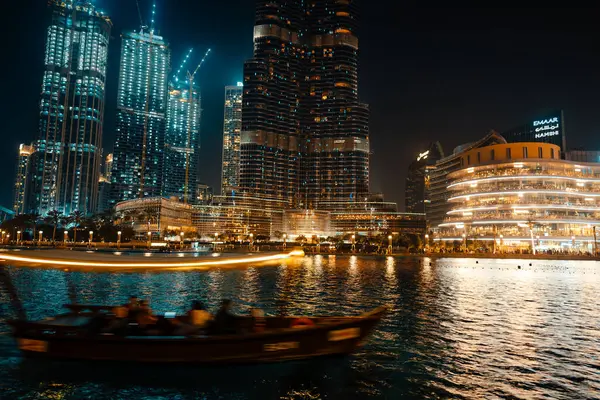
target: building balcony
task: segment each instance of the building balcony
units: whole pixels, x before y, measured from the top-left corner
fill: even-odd
[[[532,224],[537,225],[559,225],[563,224],[572,225],[581,225],[600,226],[600,213],[591,213],[583,215],[571,215],[564,213],[543,214],[527,213],[482,213],[474,216],[467,215],[446,217],[443,223],[439,225],[440,228],[445,227],[458,227],[484,225],[516,225],[522,227],[526,227]]]
[[[565,187],[564,185],[544,184],[534,184],[525,185],[517,184],[508,184],[495,186],[491,187],[486,185],[475,185],[463,190],[454,192],[448,199],[449,202],[459,202],[468,201],[474,198],[491,197],[495,199],[499,197],[517,196],[522,197],[535,195],[560,196],[566,197],[591,198],[596,199],[600,197],[600,186],[587,186]]]
[[[524,163],[516,162],[507,168],[486,166],[463,169],[454,173],[450,174],[448,178],[452,180],[454,185],[468,184],[472,181],[483,181],[489,179],[498,180],[531,179],[539,178],[544,179],[586,180],[592,182],[600,182],[600,168],[591,168],[588,166],[583,166],[571,164],[554,168],[550,167],[545,167],[539,168],[539,163]],[[514,165],[521,165],[521,168],[515,168]],[[531,168],[527,168],[526,164],[531,164]],[[542,160],[541,165],[545,164]]]

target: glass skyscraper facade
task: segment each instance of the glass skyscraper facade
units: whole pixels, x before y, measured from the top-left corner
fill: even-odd
[[[168,90],[168,75],[170,67],[170,49],[164,39],[150,31],[141,30],[140,32],[129,32],[122,35],[121,59],[117,103],[117,137],[113,154],[113,169],[111,179],[111,206],[120,201],[137,198],[158,196],[162,195],[164,155]]]
[[[188,80],[183,81],[174,80],[169,87],[167,114],[167,126],[165,142],[165,154],[163,184],[163,196],[170,197],[176,197],[184,202],[195,203],[198,181],[198,170],[200,143],[201,99],[199,87],[193,82],[191,88]]]
[[[221,191],[222,195],[230,194],[238,188],[239,184],[240,150],[240,145],[242,121],[243,84],[239,82],[237,86],[225,86],[225,93],[224,118],[223,139],[222,172]]]
[[[363,200],[369,193],[369,107],[358,100],[358,16],[356,0],[316,0],[309,2],[292,2],[285,0],[258,1],[254,34],[254,57],[245,63],[240,166],[240,190],[262,197],[285,201],[290,207],[309,208],[327,208],[327,204],[352,203]]]
[[[35,151],[31,156],[29,183],[23,211],[44,214],[53,209],[57,209],[67,214],[77,209],[86,213],[95,211],[96,206],[101,160],[101,148],[104,118],[106,73],[109,39],[112,26],[110,19],[95,7],[90,1],[50,0],[51,20],[46,32],[45,63],[41,92],[38,140],[34,144]]]

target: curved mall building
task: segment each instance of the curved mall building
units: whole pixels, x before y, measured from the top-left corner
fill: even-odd
[[[461,156],[461,169],[447,175],[450,208],[443,223],[439,225],[434,240],[448,245],[504,251],[565,251],[594,252],[595,227],[600,225],[600,164],[565,161],[560,158],[560,147],[545,143],[512,143],[487,146],[466,152]]]

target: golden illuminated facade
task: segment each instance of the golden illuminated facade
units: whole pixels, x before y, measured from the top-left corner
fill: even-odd
[[[147,198],[131,200],[118,203],[115,208],[116,213],[120,218],[122,223],[130,223],[138,237],[146,237],[149,231],[153,238],[166,236],[175,233],[183,232],[188,233],[195,233],[196,229],[192,224],[192,206],[181,202],[160,197]]]
[[[369,121],[369,107],[359,100],[358,70],[359,52],[358,24],[359,18],[358,0],[314,0],[309,2],[284,0],[258,0],[256,4],[253,57],[245,63],[239,162],[239,191],[261,197],[285,202],[287,208],[332,210],[327,206],[341,202],[351,204],[360,201],[369,191],[369,160],[370,154]]]
[[[35,151],[34,147],[29,145],[21,144],[20,143],[17,164],[17,169],[15,182],[13,210],[17,215],[25,213],[25,202],[27,186],[27,179],[29,171],[30,157]]]
[[[512,143],[495,145],[473,149],[462,154],[460,159],[461,169],[448,174],[448,202],[449,210],[443,223],[439,224],[435,240],[447,244],[453,242],[455,246],[463,246],[493,250],[524,250],[533,252],[548,251],[573,251],[594,252],[595,227],[600,225],[600,163],[583,163],[561,160],[559,146],[545,143]]]

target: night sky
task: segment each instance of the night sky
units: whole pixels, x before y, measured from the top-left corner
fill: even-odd
[[[554,109],[564,109],[568,146],[600,150],[600,49],[598,42],[597,9],[485,8],[436,8],[429,2],[427,8],[397,0],[363,1],[362,11],[360,97],[371,106],[371,189],[404,208],[404,180],[409,162],[432,141],[440,140],[447,154],[458,144],[479,139],[491,129],[502,131],[527,122]],[[201,180],[217,188],[220,180],[224,86],[242,80],[243,61],[252,55],[254,0],[157,0],[157,28],[171,45],[173,67],[177,68],[189,47],[196,49],[193,60],[196,64],[209,46],[213,51],[199,75],[203,99]],[[0,133],[3,144],[0,148],[0,204],[12,208],[14,174],[18,143],[30,143],[37,135],[39,91],[42,77],[45,31],[48,15],[47,0],[3,1],[4,22],[1,26],[4,50],[1,65]],[[113,18],[114,26],[110,51],[104,137],[105,154],[113,150],[121,31],[139,29],[139,20],[134,0],[95,0]],[[140,0],[144,18],[150,15],[151,0]]]

